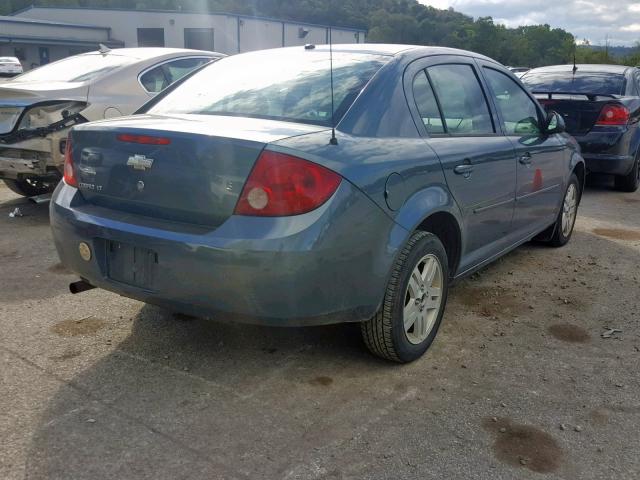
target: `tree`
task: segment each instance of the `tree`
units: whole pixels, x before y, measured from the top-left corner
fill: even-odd
[[[511,28],[495,23],[491,17],[472,18],[450,8],[445,10],[423,5],[415,0],[182,0],[35,0],[35,5],[48,6],[58,5],[92,7],[180,9],[184,11],[222,12],[273,17],[296,21],[363,28],[368,30],[368,41],[372,42],[432,45],[453,47],[470,50],[489,56],[505,64],[531,67],[571,61],[575,50],[576,55],[591,61],[615,61],[598,52],[594,53],[585,47],[575,47],[574,37],[563,29],[551,29],[549,25],[539,25]],[[6,14],[32,4],[34,0],[0,0],[0,14]],[[640,49],[636,49],[634,62],[639,63]]]

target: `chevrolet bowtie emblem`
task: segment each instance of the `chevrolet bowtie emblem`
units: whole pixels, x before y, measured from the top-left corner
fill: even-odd
[[[127,165],[132,167],[136,170],[143,170],[149,169],[152,167],[154,160],[143,155],[136,154],[128,158]]]

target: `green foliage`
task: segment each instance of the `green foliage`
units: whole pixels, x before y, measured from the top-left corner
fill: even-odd
[[[185,11],[224,12],[265,16],[315,23],[357,27],[367,29],[369,42],[399,43],[444,46],[466,49],[484,54],[508,65],[531,67],[572,62],[574,53],[577,61],[583,63],[619,63],[640,64],[640,46],[623,58],[614,57],[605,50],[584,46],[575,47],[574,37],[567,31],[547,25],[539,25],[511,28],[494,24],[492,17],[481,17],[476,19],[450,9],[442,10],[420,4],[414,0],[176,0],[35,0],[36,5],[47,6],[70,6],[148,9],[181,9]],[[32,4],[34,0],[0,0],[0,14],[6,14]]]

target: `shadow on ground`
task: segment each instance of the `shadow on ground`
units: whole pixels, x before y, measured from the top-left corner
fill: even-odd
[[[449,473],[469,467],[488,472],[499,461],[506,468],[579,475],[591,467],[583,449],[592,449],[594,440],[586,436],[584,444],[559,437],[554,417],[580,404],[613,405],[617,401],[589,383],[572,390],[563,379],[558,389],[545,378],[557,374],[557,364],[573,364],[575,369],[605,375],[612,354],[588,337],[578,342],[545,333],[559,321],[551,312],[562,312],[565,321],[597,334],[601,321],[591,316],[589,304],[583,309],[562,303],[555,295],[540,295],[533,312],[521,305],[520,290],[512,303],[513,311],[495,310],[489,319],[465,299],[470,289],[489,287],[513,288],[505,280],[541,292],[547,285],[538,272],[537,263],[554,263],[561,269],[572,269],[575,262],[564,252],[526,245],[483,271],[476,280],[466,280],[452,290],[451,309],[435,347],[425,359],[403,367],[382,362],[369,355],[362,346],[357,325],[286,329],[243,325],[177,316],[153,306],[143,306],[131,321],[130,334],[110,352],[63,385],[49,403],[32,438],[26,478],[287,478],[344,478],[363,478],[367,472],[397,473],[402,478],[412,478],[411,472],[426,472],[433,461],[449,465]],[[524,388],[545,396],[545,402],[530,404],[501,421],[514,427],[513,435],[534,430],[526,425],[541,425],[539,437],[562,453],[537,457],[535,439],[519,441],[518,448],[501,448],[502,442],[483,427],[492,415],[510,413],[494,400],[498,391],[507,402],[520,403],[521,394],[505,395],[504,390]],[[638,253],[613,242],[580,231],[577,238],[590,244],[586,256],[606,248],[639,263]],[[567,294],[577,295],[597,286],[576,283]],[[398,464],[386,459],[402,453],[414,460]],[[572,282],[564,273],[553,274],[559,282]],[[621,272],[602,272],[601,281]],[[354,452],[367,461],[352,462]],[[608,425],[624,430],[624,423]],[[622,296],[603,301],[621,302]],[[441,446],[455,445],[449,453]],[[497,326],[505,336],[494,335]]]
[[[637,305],[635,273],[640,257],[636,248],[581,230],[566,249],[556,250],[531,244],[518,249],[453,288],[442,332],[427,357],[406,367],[389,364],[370,356],[362,346],[357,325],[280,329],[181,317],[152,306],[144,306],[130,319],[120,311],[95,311],[96,319],[83,323],[64,320],[48,331],[49,342],[67,341],[78,349],[53,359],[51,366],[39,367],[59,379],[61,386],[45,405],[32,433],[25,471],[26,478],[67,479],[332,478],[508,478],[544,471],[565,478],[602,478],[618,468],[610,477],[625,478],[623,468],[637,472],[637,358],[629,354],[639,330],[629,305]],[[65,270],[41,252],[51,252],[45,207],[35,205],[22,220],[39,238],[26,238],[17,254],[23,258],[12,270],[18,277],[14,300],[54,297],[67,282]],[[613,319],[626,334],[621,340],[601,341],[603,322]],[[109,323],[124,334],[116,346],[97,339]],[[40,291],[26,290],[37,271],[48,283]],[[88,346],[103,351],[97,361],[87,362],[81,351]],[[581,433],[557,428],[563,422],[586,426]],[[0,204],[1,228],[5,228],[7,208],[13,201]],[[607,187],[589,187],[590,192],[606,194]],[[24,261],[29,250],[34,260]]]

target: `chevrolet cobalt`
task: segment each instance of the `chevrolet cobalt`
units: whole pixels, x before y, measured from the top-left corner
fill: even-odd
[[[370,44],[327,47],[311,45],[242,54],[220,60],[159,95],[134,116],[76,125],[68,138],[63,181],[56,189],[50,207],[53,236],[62,262],[81,277],[71,291],[97,287],[188,314],[207,316],[219,313],[235,320],[283,326],[360,322],[364,340],[371,352],[392,361],[407,362],[419,358],[433,341],[442,320],[450,284],[533,238],[560,247],[571,237],[586,171],[576,143],[565,132],[562,117],[545,112],[511,72],[491,59],[465,51],[442,48]]]

